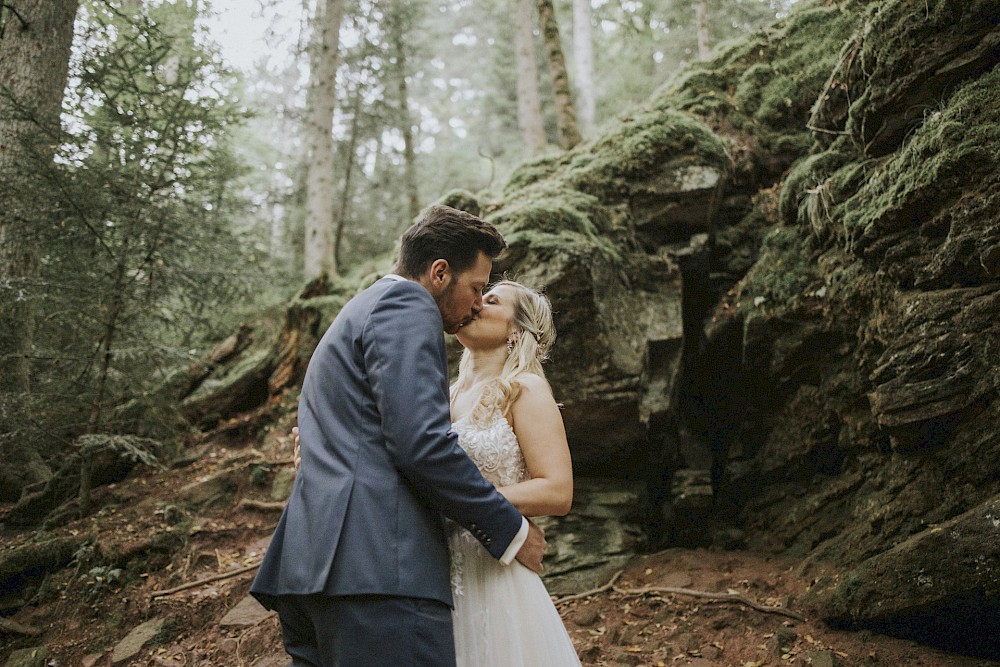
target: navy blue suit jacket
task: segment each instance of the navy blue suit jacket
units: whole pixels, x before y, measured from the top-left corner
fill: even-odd
[[[266,606],[273,609],[273,596],[315,594],[337,595],[377,594],[435,599],[451,605],[449,559],[444,520],[447,516],[469,530],[494,557],[500,558],[521,527],[522,515],[489,484],[457,443],[449,413],[447,362],[440,312],[428,291],[413,281],[384,278],[352,299],[339,313],[314,352],[305,374],[298,413],[302,462],[292,492],[250,591]]]

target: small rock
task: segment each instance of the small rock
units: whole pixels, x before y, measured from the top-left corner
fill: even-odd
[[[220,641],[219,648],[219,652],[228,656],[235,656],[240,648],[239,639],[228,637]]]
[[[220,627],[241,627],[254,626],[274,614],[262,607],[256,599],[248,595],[229,611],[220,622]]]
[[[636,645],[641,643],[643,638],[642,633],[643,631],[641,627],[637,626],[627,626],[622,631],[620,639],[621,644],[627,646]]]
[[[253,663],[251,667],[287,667],[288,663],[288,657],[284,651],[265,656]]]
[[[806,654],[811,667],[836,667],[836,658],[834,653],[829,651],[817,651]]]
[[[776,652],[780,655],[785,652],[785,649],[794,643],[798,637],[797,632],[790,628],[784,626],[777,629],[775,636]]]
[[[273,501],[282,502],[286,500],[290,497],[295,479],[295,470],[289,466],[281,469],[277,472],[273,481],[270,496]]]
[[[158,618],[149,621],[133,629],[114,649],[111,659],[114,666],[126,661],[138,654],[144,646],[158,634],[165,622],[165,618]]]
[[[573,616],[573,621],[582,627],[586,627],[594,625],[599,621],[600,617],[599,611],[593,607],[585,607],[575,612]]]
[[[710,661],[716,661],[720,658],[722,654],[722,650],[716,646],[711,644],[706,646],[701,649],[701,653],[704,658]]]
[[[94,653],[85,655],[81,660],[81,667],[95,667],[101,660],[105,654],[103,653]]]
[[[5,667],[45,667],[47,660],[47,651],[46,647],[36,647],[32,648],[17,650],[10,654],[4,666]]]
[[[692,585],[692,579],[689,574],[682,572],[671,572],[661,579],[659,585],[664,587],[685,588]]]

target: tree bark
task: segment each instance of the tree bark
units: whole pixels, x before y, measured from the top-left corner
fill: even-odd
[[[552,0],[537,0],[537,5],[540,26],[548,57],[552,81],[557,121],[561,146],[565,151],[570,149],[582,141],[578,127],[560,35]]]
[[[310,50],[310,73],[307,100],[307,117],[305,131],[309,148],[309,159],[306,182],[306,205],[304,259],[304,278],[308,280],[322,274],[337,275],[333,247],[334,213],[334,145],[332,126],[336,102],[336,76],[339,60],[339,34],[343,12],[343,0],[320,0],[317,7]]]
[[[523,144],[529,154],[539,154],[547,145],[543,123],[538,87],[538,70],[535,58],[534,37],[534,5],[532,0],[516,0],[515,19],[515,50],[516,56],[518,124],[521,132]]]
[[[699,60],[703,61],[708,59],[711,52],[711,48],[707,6],[707,0],[698,0],[695,4],[695,9],[697,29],[697,37]]]
[[[50,165],[59,141],[61,103],[66,85],[74,22],[79,0],[19,0],[15,12],[8,10],[4,35],[0,45],[0,377],[4,379],[0,391],[23,396],[30,391],[30,358],[33,334],[34,315],[29,289],[36,273],[38,258],[38,233],[45,223],[47,212],[44,179],[39,171]]]
[[[391,35],[393,54],[396,60],[396,75],[397,79],[399,126],[404,142],[404,177],[407,196],[407,207],[409,218],[413,222],[420,214],[420,203],[416,172],[416,160],[414,144],[413,126],[408,103],[408,90],[406,78],[406,60],[405,45],[403,39],[405,15],[400,6],[399,0],[394,3],[394,16],[391,22]]]
[[[356,160],[357,144],[361,106],[363,94],[363,86],[359,83],[356,89],[352,109],[352,116],[347,147],[345,152],[343,188],[341,192],[341,199],[337,217],[334,250],[335,261],[338,267],[343,266],[341,254],[343,235],[348,214],[349,206],[353,193],[353,173]]]
[[[574,0],[573,7],[573,24],[574,36],[573,41],[576,87],[578,94],[579,121],[583,135],[592,132],[595,124],[596,106],[596,100],[594,80],[592,20],[592,11],[591,0]]]

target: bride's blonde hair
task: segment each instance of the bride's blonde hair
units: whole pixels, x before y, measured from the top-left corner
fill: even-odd
[[[470,414],[470,420],[474,423],[484,423],[495,414],[505,415],[520,391],[519,376],[529,372],[545,378],[542,364],[547,358],[556,336],[553,321],[551,304],[548,298],[539,292],[514,281],[505,280],[497,283],[492,287],[509,286],[514,288],[513,313],[513,331],[508,339],[508,355],[499,375],[483,387]],[[472,363],[471,352],[466,348],[461,357],[458,378],[451,388],[451,396],[456,395],[471,385],[470,371]]]

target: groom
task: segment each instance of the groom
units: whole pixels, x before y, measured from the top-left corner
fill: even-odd
[[[545,545],[543,535],[485,480],[451,433],[446,352],[441,329],[452,334],[480,311],[493,260],[506,245],[494,227],[473,215],[445,206],[434,206],[423,219],[403,234],[396,275],[386,276],[351,300],[339,313],[312,355],[303,383],[298,414],[302,461],[291,496],[250,591],[264,606],[278,611],[285,646],[294,667],[389,665],[454,665],[449,560],[444,518],[450,518],[468,530],[504,565],[515,559],[539,573]]]

